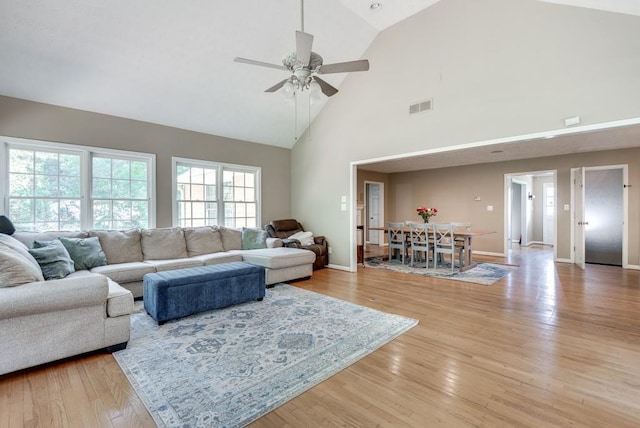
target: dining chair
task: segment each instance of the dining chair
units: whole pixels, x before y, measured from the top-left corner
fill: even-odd
[[[451,258],[451,270],[453,273],[455,266],[455,254],[459,253],[459,267],[462,262],[462,250],[457,248],[456,247],[456,243],[454,233],[455,226],[452,224],[442,224],[435,223],[432,225],[433,235],[434,269],[436,269],[439,255],[449,254]]]
[[[408,244],[406,235],[404,231],[404,223],[398,222],[387,222],[388,230],[388,237],[389,259],[390,263],[393,259],[393,254],[399,250],[401,254],[400,260],[403,265],[405,262],[405,257],[407,253],[408,248]]]
[[[426,223],[409,223],[409,228],[410,248],[411,254],[410,265],[413,267],[416,259],[416,253],[422,257],[422,253],[425,252],[425,268],[429,268],[429,252],[431,248],[429,240],[429,233],[430,225]]]

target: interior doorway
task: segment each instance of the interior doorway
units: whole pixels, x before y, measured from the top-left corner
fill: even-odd
[[[509,254],[509,251],[536,244],[543,246],[554,253],[554,259],[558,258],[556,244],[557,234],[555,229],[556,219],[556,170],[538,171],[505,174],[505,250],[505,254]]]
[[[384,183],[365,181],[365,202],[366,224],[366,244],[379,245],[384,245],[384,231],[370,230],[370,228],[379,227],[383,227],[384,223]]]

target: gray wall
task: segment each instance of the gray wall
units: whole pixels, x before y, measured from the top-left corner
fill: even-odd
[[[562,129],[564,118],[580,115],[584,126],[640,116],[640,17],[528,0],[449,0],[439,2],[420,13],[382,32],[364,55],[372,63],[370,72],[349,74],[341,86],[339,94],[331,98],[313,123],[311,134],[302,137],[292,150],[292,212],[314,230],[322,230],[333,246],[332,263],[348,266],[351,257],[349,212],[340,211],[340,196],[350,194],[350,162],[392,155]],[[434,111],[409,116],[408,105],[427,98],[433,98]],[[502,235],[488,240],[486,250],[495,250]],[[502,217],[501,201],[494,204]],[[568,175],[557,178],[568,180]]]
[[[47,141],[143,152],[156,154],[157,227],[170,227],[172,220],[171,156],[262,167],[262,223],[275,219],[290,217],[290,159],[291,150],[241,141],[132,120],[60,107],[0,96],[0,135]]]

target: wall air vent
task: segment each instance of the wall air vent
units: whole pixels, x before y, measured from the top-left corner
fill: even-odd
[[[433,110],[432,109],[432,99],[428,99],[411,105],[409,107],[409,114],[414,114],[429,111]]]

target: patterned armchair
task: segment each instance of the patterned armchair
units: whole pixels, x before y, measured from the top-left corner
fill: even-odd
[[[302,226],[296,219],[285,219],[283,220],[276,220],[272,221],[264,227],[270,237],[282,239],[285,247],[289,247],[305,249],[313,251],[316,255],[316,259],[314,265],[314,270],[324,268],[329,262],[328,243],[324,236],[313,236],[314,243],[310,245],[303,245],[298,239],[290,239],[290,236],[300,232],[305,232]]]

